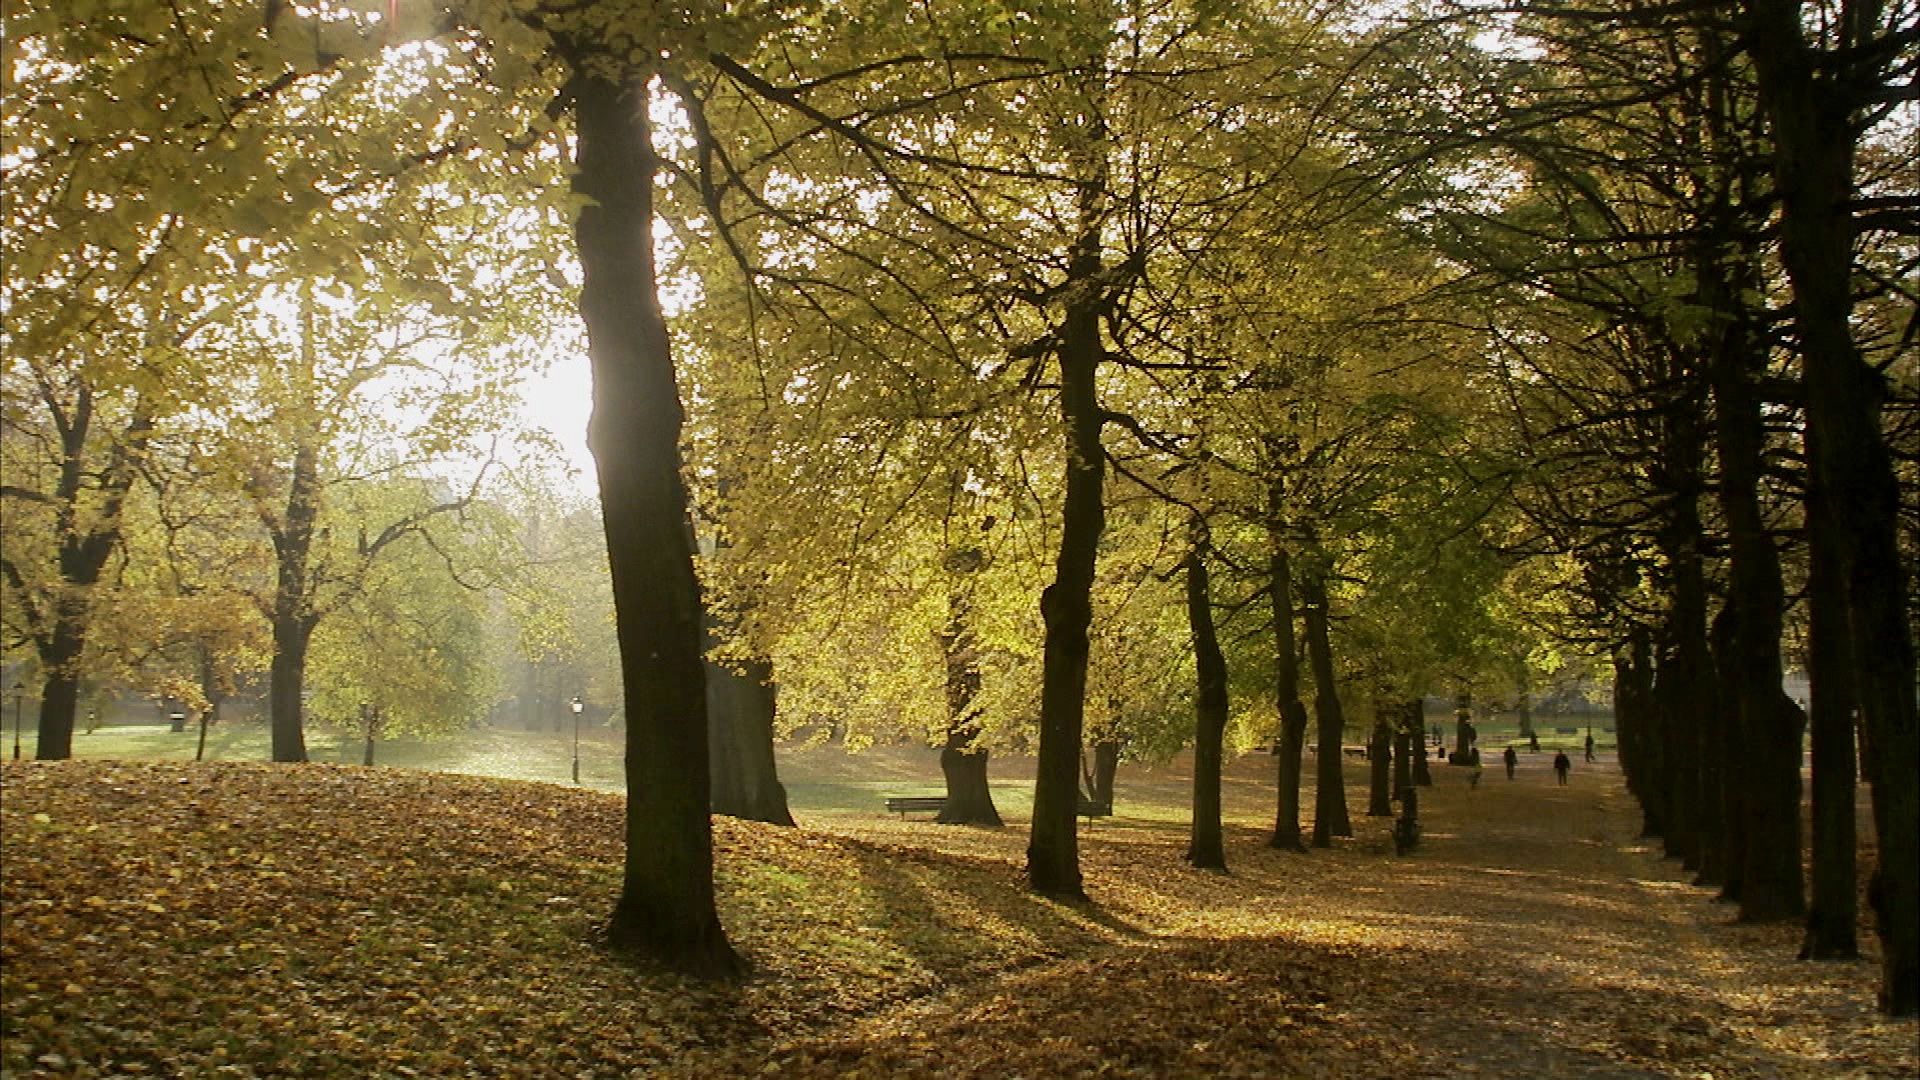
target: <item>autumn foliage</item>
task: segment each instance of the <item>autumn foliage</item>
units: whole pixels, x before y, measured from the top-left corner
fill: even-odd
[[[1355,840],[1309,857],[1272,851],[1250,801],[1257,758],[1229,766],[1228,877],[1188,868],[1181,824],[1125,808],[1082,834],[1092,905],[1061,904],[1026,892],[1020,871],[1024,829],[982,830],[851,814],[793,829],[715,819],[722,919],[755,970],[738,984],[700,984],[634,966],[603,950],[600,933],[620,876],[621,801],[601,793],[477,777],[331,766],[82,762],[4,766],[4,1068],[9,1076],[1013,1076],[1453,1076],[1476,1068],[1494,1076],[1912,1076],[1915,1027],[1871,1015],[1872,964],[1794,964],[1788,927],[1738,927],[1636,841],[1617,777],[1588,771],[1560,789],[1541,771],[1471,791],[1449,773],[1422,803],[1430,828],[1419,855],[1392,858],[1382,822],[1362,819]]]

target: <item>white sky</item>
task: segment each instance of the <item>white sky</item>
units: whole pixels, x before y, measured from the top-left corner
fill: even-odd
[[[586,494],[597,494],[597,487],[592,456],[587,445],[587,427],[590,414],[592,381],[588,358],[581,352],[570,350],[555,357],[544,373],[528,380],[523,389],[522,421],[530,428],[545,429],[559,444],[564,454],[563,463],[574,471],[574,486]]]

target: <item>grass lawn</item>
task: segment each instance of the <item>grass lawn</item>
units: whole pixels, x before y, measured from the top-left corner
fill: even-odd
[[[433,739],[401,738],[379,741],[376,746],[376,765],[560,783],[570,782],[573,744],[571,730],[537,732],[484,726]],[[157,761],[193,761],[199,744],[196,727],[175,734],[166,724],[104,726],[89,734],[75,733],[73,744],[76,759],[123,759]],[[231,722],[210,727],[204,759],[211,762],[265,762],[271,757],[269,732],[263,723]],[[616,790],[622,787],[621,750],[614,732],[584,730],[580,744],[583,786]],[[317,727],[304,735],[312,762],[357,765],[364,759],[364,739]]]
[[[792,810],[796,815],[866,815],[883,806],[887,795],[942,795],[944,786],[935,747],[877,746],[851,752],[834,745],[790,744],[778,748],[777,755]],[[571,729],[545,732],[482,726],[432,739],[402,738],[381,741],[376,747],[377,766],[569,784],[574,746]],[[198,739],[197,729],[175,734],[165,724],[107,726],[74,738],[75,758],[192,762]],[[1129,783],[1150,789],[1118,792],[1119,813],[1146,819],[1186,821],[1189,798],[1184,765],[1148,766],[1133,764],[1123,774]],[[621,733],[603,728],[584,729],[579,745],[582,787],[614,792],[624,791]],[[996,804],[1003,816],[1024,822],[1031,816],[1033,760],[1025,757],[994,757],[988,770]],[[214,726],[208,734],[206,761],[265,762],[270,756],[269,735],[263,723],[241,722]],[[314,728],[305,735],[311,762],[357,765],[363,760],[364,740],[335,731]],[[1565,749],[1580,759],[1586,728],[1573,735],[1541,727],[1542,755]],[[1482,726],[1481,746],[1501,749],[1510,742],[1526,749],[1515,728]],[[1230,801],[1235,785],[1272,786],[1256,765],[1261,756],[1248,754],[1243,778],[1227,777]],[[1597,725],[1594,730],[1602,753],[1612,752],[1612,735]],[[1249,795],[1269,816],[1274,798],[1266,792]]]

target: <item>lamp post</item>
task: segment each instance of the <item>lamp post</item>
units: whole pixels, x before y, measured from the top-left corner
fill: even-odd
[[[23,680],[17,679],[12,688],[14,696],[15,726],[12,756],[15,761],[21,760],[22,754],[23,700],[25,685]]]
[[[580,784],[580,723],[581,715],[584,709],[584,704],[581,697],[577,695],[571,701],[569,706],[573,715],[574,731],[572,769],[572,780],[575,785]]]

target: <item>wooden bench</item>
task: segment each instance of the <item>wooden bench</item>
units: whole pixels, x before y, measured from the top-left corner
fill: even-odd
[[[899,814],[904,818],[907,813],[916,812],[925,812],[938,813],[943,809],[947,800],[945,796],[923,796],[919,797],[886,797],[886,811]]]
[[[1339,752],[1350,757],[1367,757],[1367,748],[1363,746],[1342,746]],[[1314,756],[1319,758],[1319,746],[1308,746],[1309,751],[1313,751]],[[1275,749],[1274,753],[1279,753],[1279,749]]]
[[[910,797],[892,796],[885,799],[886,812],[899,814],[904,818],[906,814],[919,812],[938,813],[943,810],[947,800],[945,796],[924,796]],[[1088,818],[1112,816],[1111,804],[1095,802],[1083,797],[1077,801],[1077,814]]]

